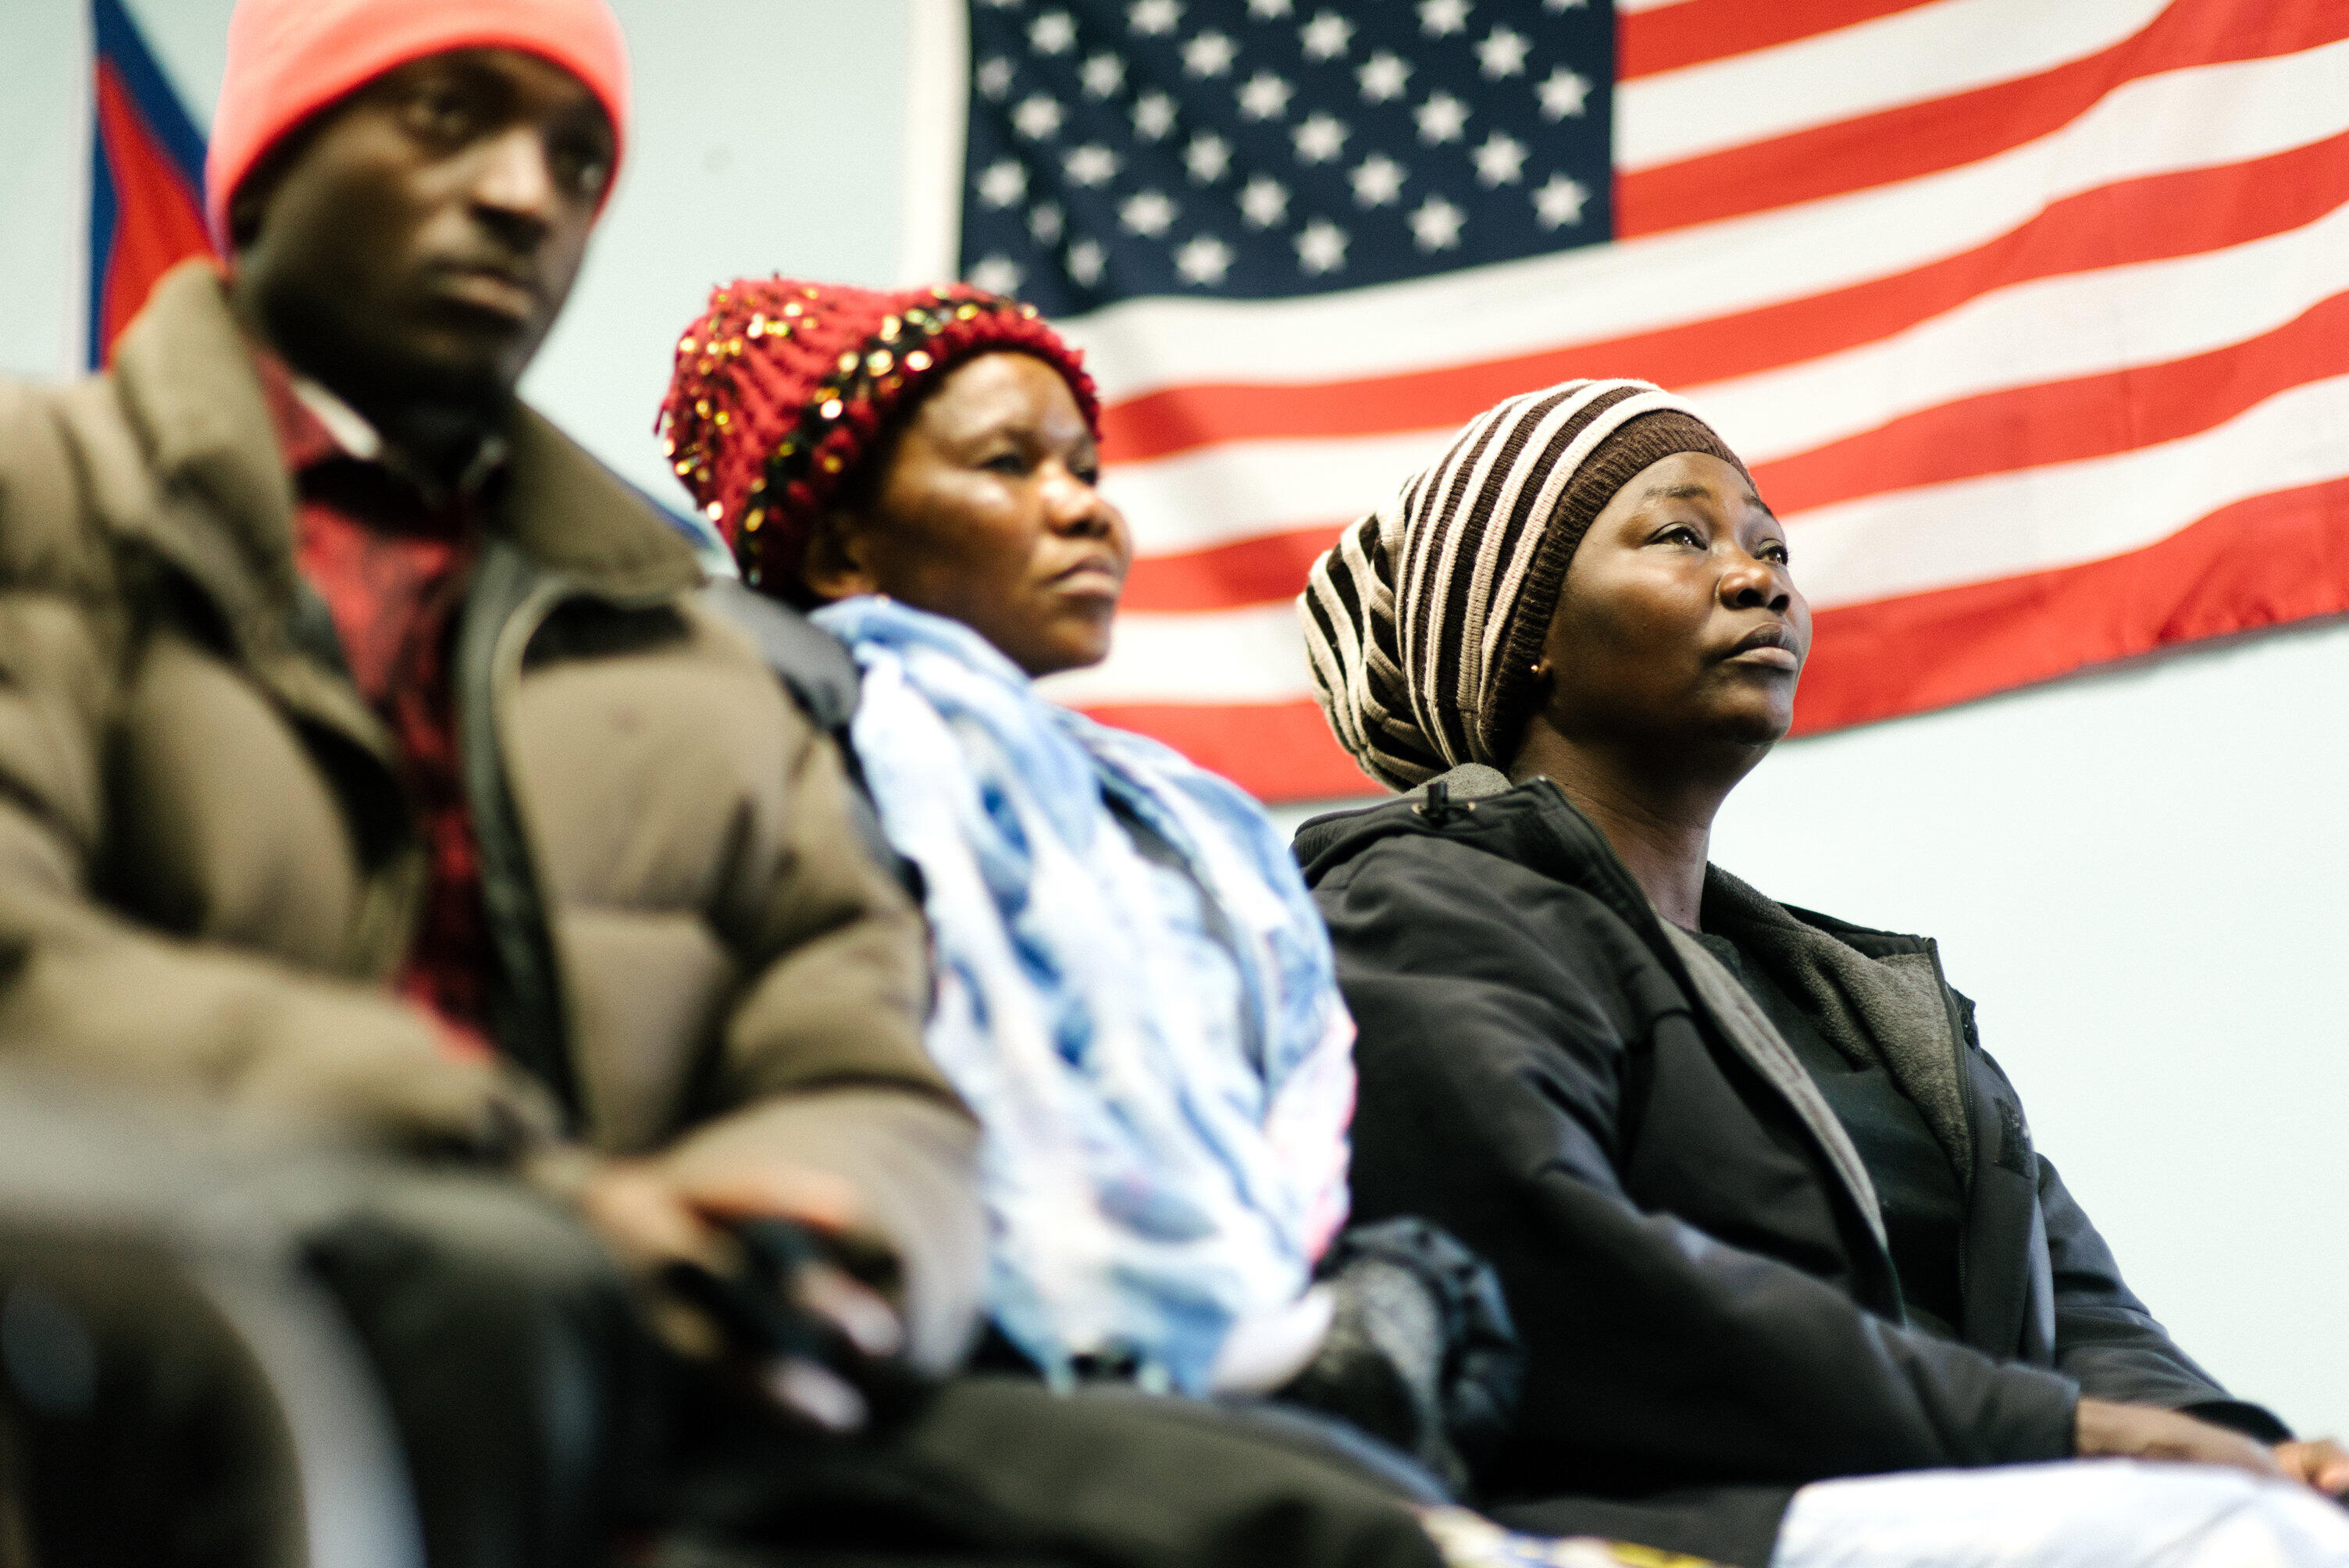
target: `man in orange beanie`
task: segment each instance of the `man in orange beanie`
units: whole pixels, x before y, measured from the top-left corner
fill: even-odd
[[[983,1256],[968,1118],[921,1050],[927,980],[918,913],[858,844],[839,758],[742,638],[708,609],[693,550],[662,516],[512,393],[571,287],[618,163],[627,113],[624,43],[602,0],[243,0],[234,14],[210,164],[210,216],[229,263],[189,263],[164,278],[104,376],[64,390],[0,385],[0,1056],[202,1099],[233,1122],[295,1123],[344,1145],[456,1162],[476,1173],[467,1249],[320,1246],[325,1270],[388,1377],[435,1560],[451,1560],[506,1490],[520,1535],[586,1527],[536,1517],[518,1477],[551,1474],[562,1438],[512,1414],[602,1396],[558,1383],[587,1351],[554,1343],[595,1314],[526,1304],[602,1288],[538,1243],[549,1202],[570,1210],[645,1277],[698,1280],[707,1340],[713,1291],[747,1289],[807,1318],[831,1358],[747,1356],[773,1400],[833,1424],[855,1423],[857,1353],[944,1367],[965,1344]],[[521,1215],[509,1233],[477,1224],[483,1202]],[[600,1489],[573,1485],[584,1518]]]

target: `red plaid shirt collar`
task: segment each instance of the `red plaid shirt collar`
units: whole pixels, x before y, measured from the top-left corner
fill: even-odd
[[[379,465],[415,486],[428,506],[438,506],[452,497],[450,489],[406,462],[367,418],[323,384],[297,373],[270,349],[255,345],[253,351],[255,368],[281,453],[290,472],[298,476],[326,460],[349,459]],[[502,436],[488,435],[458,480],[454,495],[475,496],[504,468],[508,448]]]

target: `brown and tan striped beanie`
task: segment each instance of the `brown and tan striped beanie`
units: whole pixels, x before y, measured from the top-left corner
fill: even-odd
[[[1643,381],[1576,380],[1510,398],[1467,424],[1436,461],[1408,480],[1391,502],[1350,527],[1316,563],[1299,603],[1319,698],[1340,741],[1373,779],[1406,789],[1464,762],[1506,766],[1535,696],[1533,675],[1571,557],[1593,519],[1625,484],[1651,463],[1679,452],[1710,453],[1745,471],[1741,461],[1685,402]]]

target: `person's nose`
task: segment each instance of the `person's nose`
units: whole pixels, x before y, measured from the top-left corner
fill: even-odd
[[[492,139],[480,150],[470,197],[477,211],[506,230],[518,241],[526,243],[550,230],[559,217],[563,196],[544,137],[533,127],[515,125]]]
[[[1733,560],[1720,578],[1720,593],[1724,605],[1737,609],[1764,608],[1777,614],[1785,614],[1792,602],[1791,585],[1781,564],[1761,559],[1742,549],[1733,549]]]
[[[1097,486],[1066,466],[1056,462],[1048,475],[1044,497],[1050,519],[1055,531],[1074,537],[1090,537],[1113,540],[1123,536],[1123,517],[1102,495]]]

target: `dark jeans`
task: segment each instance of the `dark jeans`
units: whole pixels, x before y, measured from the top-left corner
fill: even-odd
[[[762,1543],[755,1561],[802,1567],[803,1553],[861,1552],[857,1563],[1030,1562],[1125,1568],[1337,1568],[1345,1565],[1436,1568],[1439,1558],[1382,1463],[1330,1443],[1317,1423],[1106,1387],[1060,1397],[1030,1379],[988,1376],[950,1379],[895,1429],[856,1443],[810,1443],[791,1438],[727,1444],[703,1454],[687,1485],[685,1513],[733,1542]]]

